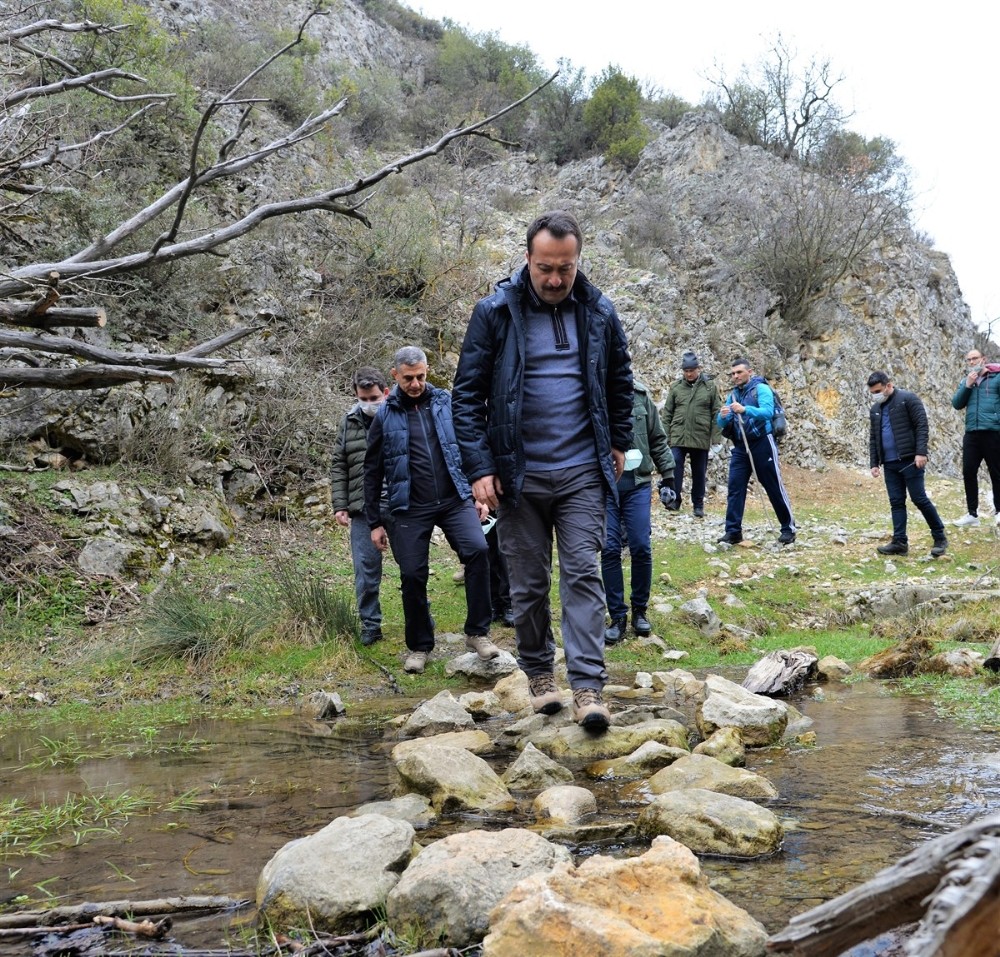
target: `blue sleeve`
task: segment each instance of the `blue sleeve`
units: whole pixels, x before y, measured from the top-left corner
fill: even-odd
[[[774,395],[772,389],[763,383],[758,383],[756,390],[757,406],[746,406],[746,415],[748,418],[762,420],[769,422],[773,418],[774,412]]]

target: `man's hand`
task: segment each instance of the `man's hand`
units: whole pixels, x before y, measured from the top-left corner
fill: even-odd
[[[475,506],[480,522],[485,522],[489,517],[490,511],[488,507],[483,503],[476,501]]]
[[[746,410],[746,406],[738,402],[732,402],[729,407],[731,411],[737,414],[743,414]]]
[[[914,461],[915,466],[919,469],[924,469],[928,461],[928,457],[923,455],[916,455]]]
[[[499,507],[499,498],[503,493],[502,487],[499,477],[495,475],[485,475],[474,481],[472,485],[472,492],[477,505],[484,505],[488,511]]]
[[[614,473],[616,482],[620,478],[624,471],[625,456],[624,452],[614,448],[611,449],[614,467]]]
[[[721,443],[717,443],[717,444],[710,446],[708,455],[709,460],[713,460],[718,456],[721,451],[723,447]]]
[[[669,484],[665,480],[661,479],[658,485],[660,499],[663,505],[668,508],[676,501],[676,494],[674,488]]]
[[[347,510],[337,510],[335,513],[335,518],[339,526],[348,527],[350,524],[350,518]]]
[[[381,552],[387,552],[389,545],[388,538],[384,527],[380,526],[371,530],[371,540],[375,547]]]
[[[878,478],[880,474],[880,468],[877,466],[871,468],[871,474],[873,478]]]

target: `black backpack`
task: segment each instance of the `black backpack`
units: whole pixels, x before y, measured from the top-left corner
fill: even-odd
[[[777,391],[767,382],[772,391],[774,400],[774,408],[771,423],[771,432],[776,442],[780,442],[787,432],[787,416],[782,402]],[[735,442],[738,438],[737,433],[735,417],[731,416],[723,427],[722,432],[723,437]],[[752,396],[753,403],[757,405],[757,388],[756,384],[748,397]]]

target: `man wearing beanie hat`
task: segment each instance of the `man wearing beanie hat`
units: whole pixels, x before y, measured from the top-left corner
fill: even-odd
[[[682,376],[669,389],[661,415],[675,464],[674,479],[675,500],[667,509],[676,510],[680,508],[685,464],[685,459],[689,458],[691,465],[691,499],[694,517],[703,518],[707,470],[711,450],[721,446],[721,432],[716,419],[721,406],[720,395],[714,383],[702,373],[700,361],[695,353],[689,350],[684,353],[681,363]]]

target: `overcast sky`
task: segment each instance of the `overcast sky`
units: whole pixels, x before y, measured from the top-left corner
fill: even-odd
[[[1000,37],[985,6],[963,0],[926,9],[892,0],[814,4],[776,0],[675,3],[652,0],[618,0],[611,2],[544,3],[539,0],[505,0],[504,4],[469,0],[405,0],[411,7],[434,19],[449,18],[475,32],[495,31],[506,43],[528,45],[548,69],[562,56],[594,77],[609,63],[696,104],[711,87],[705,77],[718,62],[730,76],[744,63],[755,64],[779,32],[805,63],[811,57],[828,58],[845,80],[838,89],[838,103],[854,114],[848,127],[868,137],[879,135],[892,139],[912,170],[915,190],[914,218],[916,226],[931,237],[936,248],[949,254],[974,320],[981,327],[1000,316],[1000,273],[995,266],[996,231],[1000,225],[1000,120],[994,92],[1000,82],[995,50]],[[993,339],[998,339],[1000,321],[994,326]]]

